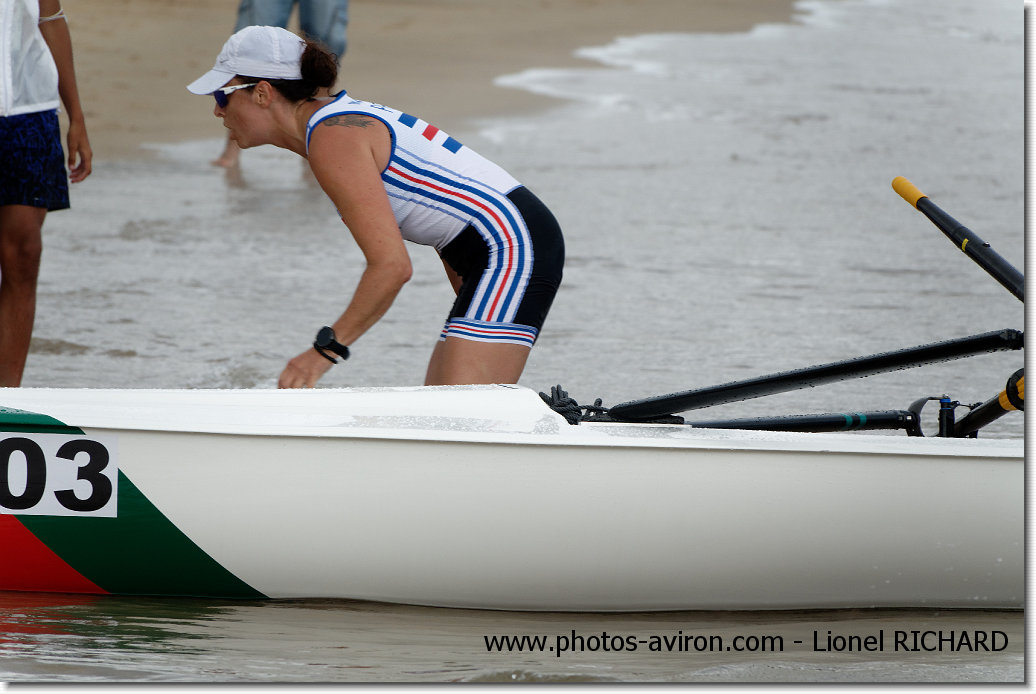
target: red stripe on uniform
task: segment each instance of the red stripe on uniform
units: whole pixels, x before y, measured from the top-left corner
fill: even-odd
[[[34,535],[14,516],[0,513],[0,545],[3,549],[4,560],[0,562],[0,590],[107,594],[107,592],[86,578],[63,560]]]
[[[425,138],[431,141],[439,131],[439,129],[432,125],[428,125],[422,133]]]
[[[531,337],[528,333],[509,330],[501,330],[481,329],[468,326],[458,326],[452,329],[458,331],[463,331],[480,334],[499,336],[508,336],[521,337],[531,339]]]
[[[490,215],[502,232],[510,242],[506,248],[506,257],[500,268],[507,279],[499,285],[490,307],[487,318],[491,318],[495,315],[497,306],[505,291],[515,279],[514,274],[514,249],[515,233],[510,229],[493,209],[481,201],[477,199],[447,188],[439,186],[426,180],[417,178],[408,174],[393,165],[389,170],[399,176],[413,182],[427,187],[450,196],[458,198],[480,208]]]

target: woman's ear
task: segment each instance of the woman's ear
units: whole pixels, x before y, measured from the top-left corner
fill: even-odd
[[[271,104],[273,87],[266,81],[260,81],[253,90],[254,98],[257,105],[267,107]]]

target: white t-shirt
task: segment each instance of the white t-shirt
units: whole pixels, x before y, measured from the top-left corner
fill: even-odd
[[[58,88],[58,70],[49,49],[39,29],[39,0],[0,0],[0,117],[18,115],[57,109],[60,103]]]

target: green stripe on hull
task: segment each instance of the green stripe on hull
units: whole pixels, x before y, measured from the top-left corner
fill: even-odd
[[[118,517],[112,518],[18,515],[18,520],[56,555],[89,580],[110,593],[128,595],[157,595],[236,598],[262,598],[266,597],[227,570],[199,547],[170,521],[120,470],[118,476]],[[0,406],[0,432],[86,434],[82,430],[45,415]]]
[[[29,433],[54,433],[83,434],[82,430],[76,427],[71,427],[51,417],[27,411],[0,406],[0,431],[6,432]]]
[[[19,520],[55,553],[91,581],[110,593],[126,595],[163,595],[236,598],[262,598],[266,597],[228,571],[194,543],[153,505],[120,470],[118,474],[118,516],[114,518],[85,518],[42,516],[19,516]]]

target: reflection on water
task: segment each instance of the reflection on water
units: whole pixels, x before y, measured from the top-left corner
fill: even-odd
[[[0,681],[326,682],[459,681],[469,682],[688,681],[829,681],[1023,681],[1024,619],[1021,611],[860,610],[734,613],[700,612],[608,614],[524,613],[445,609],[330,600],[223,602],[204,600],[0,593]],[[487,638],[544,636],[545,652],[487,652]],[[964,632],[990,634],[995,651],[949,651]],[[840,652],[832,649],[852,637],[876,639],[883,633],[883,650]],[[935,632],[943,637],[942,650],[913,651],[913,633]],[[918,642],[936,648],[936,636]],[[897,651],[895,632],[906,633]]]

